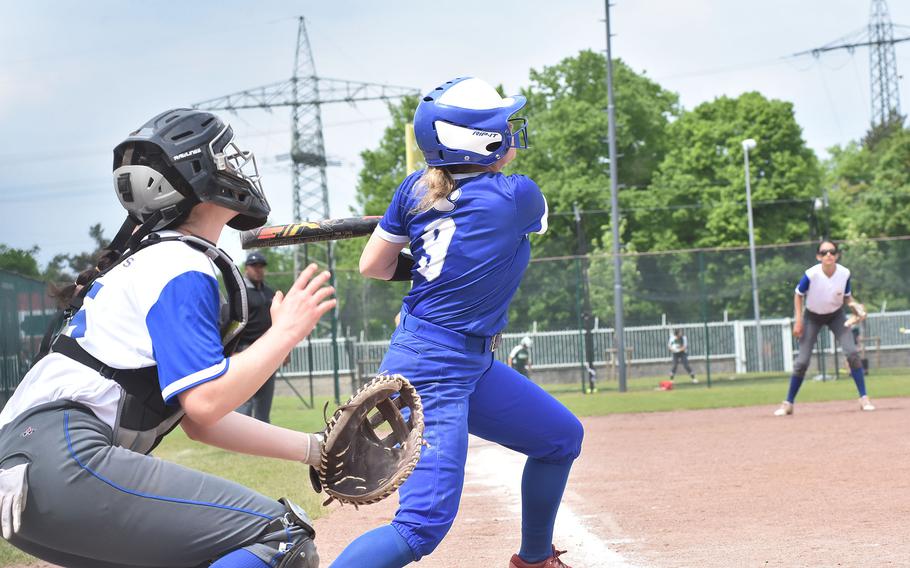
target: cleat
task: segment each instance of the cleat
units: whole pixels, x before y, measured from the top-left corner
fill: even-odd
[[[874,411],[876,408],[871,402],[868,396],[864,396],[859,400],[862,411]]]
[[[778,409],[774,411],[774,416],[785,416],[793,414],[793,405],[785,400]]]
[[[692,376],[691,378],[691,382],[694,384],[698,384],[699,382],[699,381],[696,377]]]
[[[553,545],[551,556],[544,560],[536,563],[528,563],[524,561],[516,554],[513,555],[509,564],[509,568],[572,568],[559,559],[559,556],[565,553],[567,551],[558,551]]]

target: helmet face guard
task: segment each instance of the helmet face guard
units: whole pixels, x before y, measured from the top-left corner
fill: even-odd
[[[414,119],[415,137],[428,165],[435,166],[462,164],[491,165],[503,157],[512,148],[528,148],[527,119],[513,117],[527,103],[523,96],[503,98],[487,83],[475,78],[460,78],[448,82],[427,94],[419,104]]]
[[[243,150],[235,143],[233,129],[226,123],[223,128],[208,145],[208,150],[215,167],[215,178],[222,187],[222,192],[226,185],[237,194],[228,200],[232,203],[221,203],[221,196],[217,193],[208,200],[220,204],[237,211],[235,203],[248,201],[262,209],[264,204],[266,218],[270,208],[261,183],[261,176],[254,153],[248,150]],[[258,222],[259,217],[251,218],[241,215],[227,223],[233,228],[247,230],[261,226],[266,221]],[[243,197],[243,191],[248,191],[252,199],[248,200]]]

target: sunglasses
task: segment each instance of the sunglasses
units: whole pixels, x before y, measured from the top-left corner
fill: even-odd
[[[820,256],[824,256],[828,255],[835,256],[839,253],[836,249],[823,249],[825,250],[820,250],[816,253]]]

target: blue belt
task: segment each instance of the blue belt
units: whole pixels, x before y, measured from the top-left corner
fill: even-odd
[[[473,352],[478,353],[493,352],[500,346],[502,337],[501,333],[486,337],[465,334],[448,329],[426,321],[409,314],[402,308],[400,325],[403,329],[440,344],[462,352]]]

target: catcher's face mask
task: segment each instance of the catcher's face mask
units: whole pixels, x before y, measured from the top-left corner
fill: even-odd
[[[243,150],[234,142],[234,133],[230,125],[226,124],[224,128],[209,144],[209,149],[218,171],[248,183],[254,196],[267,203],[265,195],[261,185],[261,176],[253,151]]]

